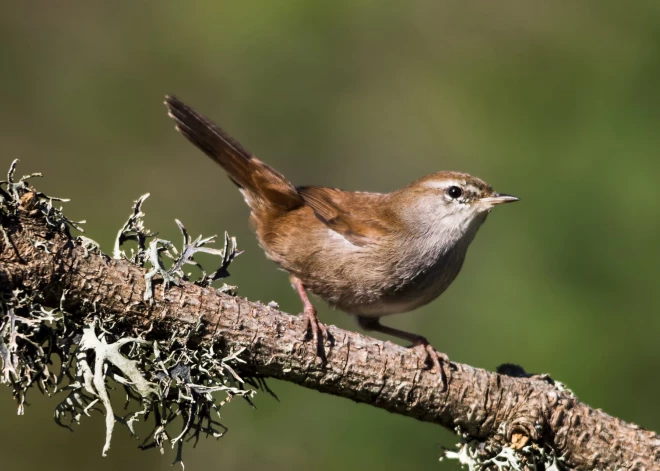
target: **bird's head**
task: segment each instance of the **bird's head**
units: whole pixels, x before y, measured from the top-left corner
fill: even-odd
[[[452,243],[466,235],[471,240],[491,209],[497,205],[518,201],[514,196],[498,193],[483,180],[465,173],[444,171],[425,176],[397,192],[396,198],[399,215],[406,222],[412,231],[440,238],[440,242]]]

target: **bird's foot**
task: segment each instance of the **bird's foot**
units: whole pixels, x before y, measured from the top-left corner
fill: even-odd
[[[447,389],[451,376],[451,368],[450,361],[447,355],[436,350],[433,347],[426,338],[420,337],[419,339],[414,341],[410,348],[416,349],[424,359],[425,363],[431,363],[432,368],[437,375],[438,373],[438,382],[442,383],[443,391]],[[442,365],[443,363],[447,365],[446,373]]]
[[[325,355],[324,346],[328,338],[328,333],[327,328],[324,324],[320,322],[316,314],[316,310],[311,304],[308,308],[307,305],[302,313],[305,318],[305,337],[309,333],[311,333],[313,343],[316,349],[317,355],[325,362],[326,358]]]
[[[326,363],[327,360],[325,355],[324,346],[328,337],[328,332],[326,326],[319,321],[317,317],[316,310],[308,298],[305,288],[301,280],[297,277],[291,276],[291,280],[292,284],[297,291],[304,306],[303,314],[305,317],[305,337],[307,333],[311,332],[313,343],[316,349],[317,356],[321,358],[322,362]]]

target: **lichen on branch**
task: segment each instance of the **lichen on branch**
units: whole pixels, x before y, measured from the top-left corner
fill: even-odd
[[[219,420],[221,407],[237,396],[250,402],[255,392],[236,372],[234,366],[243,362],[240,358],[241,349],[222,355],[217,353],[212,345],[199,345],[193,338],[199,334],[201,321],[195,325],[181,324],[164,340],[146,340],[153,323],[138,326],[129,324],[117,313],[109,313],[95,307],[86,316],[74,316],[65,310],[66,290],[57,309],[45,307],[39,293],[15,289],[2,294],[0,302],[0,362],[2,367],[0,380],[10,386],[17,401],[19,414],[24,414],[27,392],[36,385],[42,393],[65,395],[55,408],[54,421],[69,429],[92,411],[100,411],[105,415],[106,435],[102,451],[104,457],[110,446],[115,423],[123,424],[135,436],[135,422],[141,419],[153,423],[152,430],[142,444],[141,448],[162,447],[168,441],[177,448],[176,461],[181,461],[183,441],[206,435],[219,438],[228,430]],[[190,279],[182,268],[189,263],[203,270],[200,283],[206,284],[228,275],[227,268],[237,254],[235,240],[225,235],[224,250],[207,247],[216,237],[191,239],[181,222],[176,221],[185,239],[180,256],[172,243],[156,239],[150,244],[167,249],[147,251],[145,242],[156,235],[145,229],[141,207],[146,195],[136,201],[131,217],[118,234],[114,255],[141,267],[148,260],[155,268],[144,276],[151,282],[156,278],[164,285]],[[72,223],[52,201],[67,201],[46,196],[29,186],[28,179],[41,174],[33,174],[14,181],[16,160],[9,169],[7,180],[0,183],[0,210],[3,220],[15,216],[21,209],[42,216],[47,223],[70,236],[69,228],[79,229],[79,223]],[[198,251],[222,257],[220,267],[209,276],[193,258]],[[111,398],[111,384],[119,384],[124,391],[126,399],[125,410],[133,408],[136,412],[117,413]],[[79,237],[79,241],[86,251],[100,254],[99,245],[91,239]],[[120,247],[129,240],[137,243],[137,250],[128,258]],[[35,249],[50,253],[48,241],[31,240]],[[174,261],[167,269],[161,254],[166,253]],[[94,300],[83,298],[78,303],[93,305]],[[2,228],[5,242],[10,240]],[[175,433],[176,422],[181,422]]]

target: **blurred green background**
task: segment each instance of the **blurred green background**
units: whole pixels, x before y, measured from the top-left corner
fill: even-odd
[[[162,104],[163,94],[174,93],[214,119],[257,155],[299,184],[318,184],[358,190],[389,191],[431,172],[447,169],[471,172],[523,201],[495,210],[471,248],[461,276],[441,299],[412,314],[388,318],[389,325],[421,332],[453,360],[492,370],[503,362],[515,362],[534,372],[545,372],[568,385],[584,402],[647,428],[660,430],[659,367],[660,199],[658,195],[660,131],[660,4],[656,1],[529,2],[525,1],[472,2],[335,0],[315,1],[169,2],[114,1],[4,2],[0,19],[0,166],[3,172],[13,158],[20,158],[19,174],[40,170],[47,177],[37,184],[49,194],[71,198],[66,214],[88,221],[86,232],[110,253],[114,236],[140,194],[152,192],[145,206],[148,228],[179,241],[174,219],[179,217],[193,234],[235,234],[245,252],[235,263],[229,283],[238,284],[240,294],[254,300],[277,300],[285,311],[298,312],[301,307],[285,276],[266,260],[247,224],[248,208],[222,171],[175,132]],[[231,430],[221,441],[206,440],[185,454],[187,469],[408,469],[427,470],[458,469],[455,463],[437,463],[441,448],[458,440],[438,427],[271,380],[281,403],[261,393],[256,412],[240,401],[225,409],[224,422]],[[174,453],[140,452],[125,430],[116,430],[109,458],[100,458],[104,427],[100,415],[85,420],[74,434],[56,426],[51,418],[56,401],[33,394],[26,416],[17,418],[8,387],[0,389],[0,461],[5,469],[169,469]],[[319,303],[322,321],[357,330],[352,319]]]

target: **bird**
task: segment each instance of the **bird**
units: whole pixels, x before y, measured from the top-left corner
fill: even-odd
[[[250,210],[250,222],[267,257],[286,271],[302,302],[306,336],[311,332],[312,342],[320,349],[328,337],[327,327],[320,322],[307,292],[311,292],[334,308],[356,317],[358,324],[365,330],[378,332],[411,342],[411,347],[418,349],[431,369],[447,381],[441,362],[448,362],[447,356],[434,349],[425,336],[381,325],[381,317],[412,311],[433,301],[448,288],[460,272],[469,246],[491,210],[497,205],[518,201],[517,197],[496,192],[487,182],[468,174],[454,171],[441,171],[424,176],[402,188],[388,193],[352,191],[315,186],[295,186],[282,174],[254,156],[216,124],[174,96],[166,95],[165,104],[178,132],[222,167],[242,194]]]

